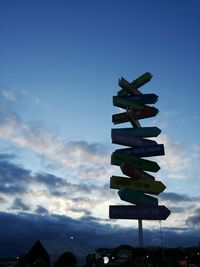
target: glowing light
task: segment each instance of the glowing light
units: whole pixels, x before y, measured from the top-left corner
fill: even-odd
[[[109,257],[105,256],[106,257],[103,257],[104,264],[108,264],[109,260]]]

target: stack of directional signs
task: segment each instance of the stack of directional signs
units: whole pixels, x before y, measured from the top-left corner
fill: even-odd
[[[128,202],[136,205],[111,205],[109,208],[109,217],[112,219],[126,219],[149,220],[165,220],[170,214],[170,210],[166,207],[158,204],[158,199],[154,196],[150,195],[157,195],[164,191],[166,187],[161,181],[155,181],[155,177],[148,173],[151,172],[155,173],[159,171],[160,167],[155,161],[151,161],[143,158],[164,155],[164,145],[150,139],[152,137],[157,137],[161,131],[158,127],[141,127],[139,120],[155,116],[160,111],[151,105],[157,103],[158,97],[156,94],[143,94],[137,89],[139,88],[151,80],[152,76],[151,74],[147,72],[132,82],[130,83],[123,78],[119,79],[120,92],[118,91],[117,96],[113,96],[113,105],[125,110],[125,112],[114,114],[111,121],[115,124],[119,124],[127,122],[131,123],[132,128],[116,128],[111,130],[112,143],[124,146],[126,147],[114,151],[111,156],[111,164],[114,165],[120,166],[122,173],[126,176],[112,176],[110,179],[110,188],[115,189],[119,189],[118,194],[121,200]]]

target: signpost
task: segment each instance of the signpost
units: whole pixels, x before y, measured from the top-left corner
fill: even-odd
[[[111,205],[109,208],[109,217],[112,219],[133,219],[138,220],[139,246],[143,247],[143,235],[142,220],[165,220],[170,215],[170,211],[164,206],[158,206],[158,199],[148,194],[158,195],[164,191],[166,187],[161,181],[156,181],[154,176],[153,176],[147,172],[158,172],[160,168],[157,162],[144,159],[146,157],[150,157],[161,156],[165,154],[164,148],[164,144],[157,144],[157,142],[147,138],[156,137],[162,132],[158,127],[141,127],[139,120],[156,116],[160,110],[150,105],[157,103],[158,97],[156,94],[144,94],[137,89],[150,81],[152,77],[151,73],[147,72],[131,82],[129,82],[123,78],[119,79],[119,85],[121,88],[113,98],[113,105],[127,110],[126,112],[118,113],[112,115],[112,123],[117,124],[130,122],[133,128],[116,128],[111,130],[112,143],[115,144],[126,146],[125,148],[115,150],[111,156],[111,164],[114,165],[120,166],[122,173],[128,177],[118,176],[113,175],[110,179],[110,188],[115,189],[119,189],[118,194],[121,200],[134,204],[132,205]]]

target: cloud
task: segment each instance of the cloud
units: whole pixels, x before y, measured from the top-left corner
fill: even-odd
[[[193,215],[188,217],[186,221],[186,224],[191,227],[198,228],[200,225],[200,207],[196,209],[195,210]]]
[[[24,203],[21,198],[15,198],[14,202],[13,203],[12,209],[16,210],[27,211],[30,209],[29,206]]]
[[[23,213],[15,214],[0,212],[1,227],[0,230],[0,257],[13,256],[17,256],[28,252],[33,245],[38,239],[55,240],[69,239],[73,234],[75,240],[83,244],[85,244],[93,248],[106,247],[116,247],[122,244],[128,244],[134,246],[138,246],[138,229],[133,227],[121,227],[116,225],[114,226],[110,223],[106,223],[91,216],[84,216],[79,219],[73,219],[67,216],[55,215],[48,216],[50,215],[44,213],[40,214],[31,214]],[[180,230],[175,228],[163,228],[162,229],[164,245],[167,247],[187,246],[191,246],[199,243],[199,229],[184,229]],[[144,242],[145,246],[161,246],[160,229],[144,229]],[[38,210],[43,209],[40,206]]]
[[[15,93],[11,90],[10,89],[6,89],[2,91],[2,95],[8,100],[12,102],[15,102],[16,101],[16,97]]]
[[[7,160],[7,154],[4,160],[2,154],[0,157],[0,192],[2,195],[2,210],[10,210],[10,212],[18,210],[28,210],[31,212],[42,212],[38,207],[44,207],[50,214],[55,213],[68,215],[72,217],[80,217],[84,215],[93,214],[98,217],[107,217],[109,202],[111,202],[114,195],[114,192],[104,185],[100,186],[93,183],[75,181],[74,183],[70,182],[66,179],[47,173],[32,173],[31,171],[27,170],[20,166]]]
[[[159,164],[163,169],[169,178],[174,179],[182,179],[187,178],[186,173],[189,169],[190,168],[191,160],[186,150],[184,150],[182,144],[179,143],[174,141],[164,134],[161,134],[161,135],[157,137],[156,141],[161,144],[164,144],[165,150],[165,156],[156,158]]]
[[[45,208],[39,205],[38,205],[34,212],[39,215],[47,215],[48,214],[48,210]]]
[[[97,143],[90,143],[83,141],[75,141],[77,142],[68,141],[63,138],[58,137],[46,130],[40,125],[33,125],[27,123],[23,123],[18,117],[5,112],[0,111],[0,139],[8,141],[23,148],[28,149],[40,155],[47,157],[51,160],[56,161],[66,167],[70,168],[74,168],[81,167],[86,165],[91,166],[95,164],[101,165],[108,161],[105,151],[106,151],[106,147],[101,144]]]
[[[26,179],[30,176],[30,172],[14,164],[8,163],[10,162],[2,161],[4,162],[0,162],[0,192],[12,195],[18,193],[26,192],[28,188],[27,187],[27,183],[28,179]]]
[[[180,194],[172,192],[166,192],[165,194],[165,192],[161,194],[160,197],[163,200],[165,200],[173,202],[188,202],[196,199],[198,202],[200,199],[200,198],[193,198],[185,194]]]

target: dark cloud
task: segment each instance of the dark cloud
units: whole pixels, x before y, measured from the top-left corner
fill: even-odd
[[[38,205],[35,211],[33,211],[37,214],[43,215],[47,215],[49,213],[47,209],[42,206]]]
[[[26,253],[37,239],[66,239],[73,235],[79,242],[88,244],[94,248],[103,247],[114,247],[125,243],[134,246],[138,245],[138,228],[124,228],[112,225],[110,220],[101,220],[91,216],[92,213],[79,204],[88,199],[93,189],[97,193],[103,190],[105,197],[110,196],[113,192],[108,190],[108,185],[104,185],[100,188],[93,184],[83,182],[78,184],[73,184],[59,177],[46,173],[40,173],[34,174],[20,166],[10,162],[11,158],[7,154],[0,154],[0,192],[12,195],[14,199],[12,207],[19,214],[0,212],[0,220],[1,224],[0,231],[0,257],[16,255]],[[71,211],[84,214],[80,219],[73,219],[66,216],[55,215],[50,215],[45,207],[38,205],[35,209],[34,214],[24,212],[30,212],[29,207],[22,199],[22,193],[30,190],[33,182],[38,185],[43,184],[51,194],[60,196],[66,195],[66,191],[60,190],[64,187],[73,197],[72,199],[74,204]],[[195,209],[195,215],[188,218],[186,222],[189,227],[195,225],[196,227],[176,229],[174,228],[163,228],[164,245],[168,246],[188,246],[198,244],[199,240],[198,229],[200,217],[200,209]],[[158,228],[150,230],[144,228],[144,242],[146,246],[157,245],[161,245],[159,224]],[[163,193],[161,196],[162,200],[172,201],[174,203],[185,201],[198,200],[184,195],[173,193]],[[172,206],[172,210],[177,213],[183,212],[183,208]],[[98,146],[90,146],[90,151],[98,151]],[[81,197],[75,195],[76,192],[83,193],[86,195]],[[5,199],[1,196],[0,201],[2,204]],[[80,142],[81,146],[87,145]]]
[[[62,186],[66,186],[67,184],[67,182],[63,179],[58,177],[51,174],[45,173],[40,174],[42,173],[38,174],[37,173],[34,177],[34,181],[40,183],[46,184],[47,186],[51,186],[53,187],[58,186],[58,187]]]
[[[1,162],[14,159],[16,158],[15,155],[12,154],[2,153],[0,155],[0,160]]]
[[[75,212],[79,213],[80,213],[80,212],[85,214],[86,215],[91,215],[91,212],[89,210],[82,208],[75,207],[70,209],[72,210],[70,211],[77,213]]]
[[[174,206],[170,206],[170,209],[171,213],[181,213],[185,212],[185,209],[181,207]]]
[[[39,185],[44,184],[52,194],[56,195],[60,195],[64,194],[58,191],[62,187],[67,187],[65,188],[72,186],[72,184],[61,178],[47,173],[42,173],[32,174],[32,172],[14,163],[8,161],[8,159],[11,159],[12,157],[6,154],[0,154],[0,193],[5,193],[13,196],[15,194],[28,192],[33,182],[38,184]],[[88,190],[86,185],[85,187],[83,187],[84,190]]]
[[[0,203],[5,203],[7,201],[2,197],[0,195]]]
[[[45,239],[49,240],[56,239],[67,239],[73,236],[77,241],[94,248],[103,247],[116,247],[122,244],[128,244],[134,246],[138,246],[138,228],[124,228],[117,226],[112,227],[109,220],[106,222],[91,216],[84,216],[78,220],[66,216],[52,215],[45,214],[45,209],[39,205],[37,210],[39,214],[28,214],[26,213],[12,214],[0,212],[0,219],[1,223],[0,232],[0,257],[7,256],[17,255],[25,253],[30,249],[37,239]],[[187,246],[197,245],[200,240],[199,229],[183,229],[163,228],[162,232],[163,236],[164,245],[168,247]],[[145,246],[161,246],[161,239],[159,225],[156,229],[149,230],[144,228],[144,242]]]
[[[15,210],[27,211],[30,210],[29,206],[24,203],[23,202],[20,198],[15,198],[15,201],[14,199],[13,204],[11,208]]]
[[[170,192],[164,193],[166,192],[163,193],[160,195],[160,199],[165,200],[177,202],[191,201],[192,199],[192,198],[184,194],[180,194],[172,192]]]
[[[198,208],[194,210],[194,214],[193,216],[189,216],[186,221],[186,225],[191,226],[189,227],[193,227],[197,228],[196,227],[198,228],[200,225],[200,208]]]
[[[192,227],[199,227],[200,225],[200,213],[199,215],[189,216],[186,221],[186,224]]]
[[[79,148],[80,149],[86,151],[88,151],[88,153],[97,154],[105,155],[105,151],[109,151],[108,150],[107,146],[103,146],[102,144],[98,143],[89,143],[85,141],[71,141],[67,143],[67,147]]]
[[[0,163],[0,192],[9,194],[25,192],[27,191],[27,183],[29,182],[28,178],[30,177],[30,171],[26,170],[23,168],[15,164],[8,162],[5,158],[1,158],[2,160]]]

